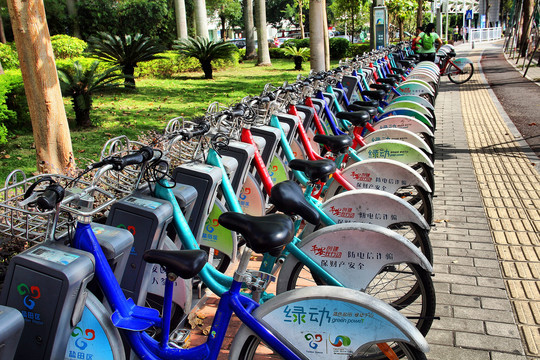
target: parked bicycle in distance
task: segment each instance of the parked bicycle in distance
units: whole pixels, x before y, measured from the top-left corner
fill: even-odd
[[[462,84],[470,80],[474,72],[474,67],[471,60],[464,58],[455,58],[456,54],[454,47],[451,45],[443,45],[437,54],[439,60],[437,64],[439,67],[441,76],[447,75],[450,81],[456,84]]]

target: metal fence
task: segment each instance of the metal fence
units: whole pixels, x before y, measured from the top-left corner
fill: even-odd
[[[502,33],[502,27],[496,27],[492,28],[470,29],[469,42],[481,42],[492,41],[501,39]]]

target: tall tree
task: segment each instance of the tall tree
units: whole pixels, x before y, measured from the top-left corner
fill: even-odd
[[[416,26],[418,27],[422,27],[423,25],[423,12],[424,0],[417,0],[418,7],[417,9],[417,13]]]
[[[8,0],[8,7],[19,58],[22,75],[29,107],[37,156],[37,167],[39,171],[52,172],[66,172],[74,168],[74,160],[69,129],[63,102],[47,24],[43,0]]]
[[[195,19],[196,25],[197,36],[209,39],[207,21],[206,3],[205,0],[194,0]]]
[[[403,41],[404,26],[404,22],[412,17],[417,5],[416,1],[410,0],[390,0],[385,3],[390,14],[394,16],[394,17],[398,23],[399,35],[399,40]]]
[[[271,64],[268,42],[268,35],[266,17],[266,7],[265,0],[255,0],[256,20],[257,33],[258,45],[258,60],[257,65],[262,66],[270,66]]]
[[[188,31],[186,13],[186,9],[185,0],[174,0],[175,12],[176,23],[177,31],[177,39],[188,39]]]
[[[217,16],[219,17],[221,24],[221,34],[222,40],[226,41],[227,33],[227,25],[232,26],[238,25],[241,19],[242,15],[242,8],[241,3],[237,0],[208,0],[207,5],[209,9],[216,9]]]
[[[528,42],[531,31],[532,25],[532,19],[534,11],[535,1],[533,0],[524,0],[523,4],[522,19],[522,25],[521,38],[519,43],[520,45],[520,53],[522,57],[525,57],[527,53]]]
[[[78,21],[77,20],[77,12],[76,1],[74,0],[66,0],[66,5],[69,19],[72,26],[73,36],[79,38],[81,38],[81,33]]]
[[[246,50],[245,59],[253,59],[257,56],[255,42],[255,34],[254,15],[253,0],[244,0],[244,9],[243,13],[244,19],[244,24],[246,44]]]
[[[322,0],[310,0],[309,11],[310,40],[311,58],[311,69],[315,71],[325,71],[325,54],[324,33],[323,28],[324,26],[323,15],[325,11]]]
[[[0,17],[0,42],[5,44],[7,41],[5,35],[3,22],[1,16]]]
[[[351,36],[351,41],[354,41],[354,36],[356,28],[356,24],[358,24],[358,20],[361,14],[363,0],[334,0],[331,6],[333,10],[334,14],[343,14],[345,19],[345,24],[350,26],[348,32]]]

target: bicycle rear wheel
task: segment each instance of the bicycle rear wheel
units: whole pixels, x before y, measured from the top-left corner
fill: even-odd
[[[251,336],[245,343],[238,359],[245,360],[281,359],[281,357],[268,347],[256,336]],[[402,359],[413,360],[425,360],[426,358],[425,354],[408,344],[404,343],[391,343],[393,349],[399,351],[395,353]],[[388,359],[378,348],[376,345],[372,345],[360,354],[354,354],[350,359],[362,359],[381,360]]]
[[[474,72],[474,68],[472,64],[468,63],[460,70],[451,65],[452,67],[449,73],[448,72],[448,77],[450,81],[456,84],[462,84],[468,81],[472,76]]]

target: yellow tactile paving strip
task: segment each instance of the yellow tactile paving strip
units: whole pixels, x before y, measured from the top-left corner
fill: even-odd
[[[476,72],[468,83],[461,85],[460,92],[464,125],[473,163],[487,216],[499,258],[503,275],[527,355],[530,359],[540,359],[540,197],[540,176],[527,156],[521,151],[518,144],[499,113],[488,91],[488,86],[482,81],[480,73]],[[481,53],[475,52],[469,58],[477,64]]]

